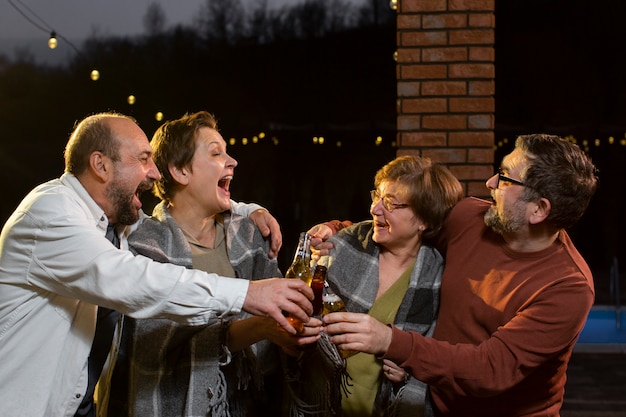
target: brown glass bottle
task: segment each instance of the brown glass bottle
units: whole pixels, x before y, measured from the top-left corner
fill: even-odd
[[[292,263],[285,274],[285,278],[300,279],[310,286],[312,281],[312,275],[310,265],[311,260],[310,255],[310,236],[305,232],[301,232],[299,238],[298,246]],[[285,314],[288,320],[296,330],[300,333],[304,330],[304,323],[300,320],[287,314]]]
[[[323,299],[323,315],[336,312],[347,312],[345,305],[343,301],[332,289],[326,280],[324,284]],[[357,353],[357,351],[338,349],[340,354],[342,358],[346,359],[351,356]]]
[[[344,303],[342,299],[336,294],[334,292],[327,282],[324,283],[323,298],[323,315],[335,312],[343,312],[347,311]]]
[[[323,291],[325,283],[327,268],[326,266],[318,263],[315,268],[311,283],[311,287],[314,293],[313,308],[313,316],[320,316],[323,311]]]

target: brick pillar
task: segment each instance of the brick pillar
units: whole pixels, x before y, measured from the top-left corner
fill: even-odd
[[[397,105],[398,155],[411,154],[426,156],[446,164],[465,186],[467,195],[488,196],[484,181],[493,174],[494,144],[495,81],[494,44],[495,18],[494,14],[495,0],[398,0],[397,33]]]

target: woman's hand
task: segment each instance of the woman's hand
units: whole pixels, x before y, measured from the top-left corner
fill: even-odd
[[[400,367],[393,362],[387,359],[383,359],[383,365],[382,367],[383,375],[392,382],[397,383],[406,381],[408,374],[404,370],[404,369]]]
[[[332,229],[328,226],[322,223],[314,226],[308,230],[307,234],[311,235],[310,247],[311,249],[311,258],[316,261],[320,259],[321,256],[325,256],[329,255],[329,251],[335,246],[332,243],[325,241],[333,235]]]
[[[260,209],[251,213],[249,217],[256,225],[263,237],[270,238],[270,249],[268,255],[270,259],[276,258],[282,245],[282,234],[280,230],[280,226],[276,219],[265,209]]]
[[[303,348],[308,345],[314,343],[319,339],[322,328],[322,323],[318,318],[311,317],[308,322],[304,324],[304,330],[300,333],[296,335],[292,335],[288,333],[276,323],[274,324],[273,329],[268,338],[271,342],[279,346],[287,355],[298,357],[301,353]]]
[[[318,319],[314,318],[310,318],[306,324],[303,332],[297,335],[290,334],[273,319],[269,317],[252,316],[247,318],[233,321],[229,327],[228,347],[233,352],[239,351],[261,340],[266,339],[282,348],[286,351],[299,353],[298,349],[308,344],[313,343],[319,339],[322,327],[322,322]]]
[[[377,355],[384,354],[387,350],[391,342],[392,332],[391,328],[367,314],[344,312],[328,313],[323,317],[324,327],[323,331],[331,336],[331,342],[335,344],[339,348],[343,350],[353,350]]]

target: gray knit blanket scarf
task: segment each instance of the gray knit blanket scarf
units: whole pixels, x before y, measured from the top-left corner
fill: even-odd
[[[331,240],[335,247],[331,253],[332,263],[327,274],[329,284],[345,303],[348,311],[363,313],[368,313],[374,303],[378,287],[379,263],[379,246],[372,240],[373,230],[373,221],[366,221],[351,226],[338,232]],[[417,332],[429,337],[434,330],[438,308],[441,277],[443,270],[443,258],[437,250],[429,246],[422,245],[417,256],[408,287],[397,313],[393,324],[401,330]],[[426,385],[410,376],[406,381],[398,384],[391,383],[388,379],[383,378],[375,400],[372,416],[419,416],[423,414],[426,389]],[[340,415],[339,410],[332,410],[326,415]],[[312,364],[320,369],[319,364]]]
[[[112,382],[109,416],[132,416],[241,417],[249,415],[247,405],[257,402],[263,391],[262,374],[280,366],[277,348],[268,342],[260,342],[241,352],[231,354],[226,347],[228,320],[217,320],[206,326],[189,327],[167,320],[136,320],[126,317],[124,321],[123,340]],[[281,276],[276,260],[269,260],[266,255],[270,246],[249,219],[227,212],[223,214],[228,255],[237,276],[258,279]],[[152,219],[146,220],[129,239],[131,250],[160,262],[168,262],[192,268],[191,248],[182,231],[162,203],[155,208]]]

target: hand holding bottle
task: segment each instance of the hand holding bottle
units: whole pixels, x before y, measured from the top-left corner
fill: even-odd
[[[324,282],[323,305],[323,316],[333,313],[343,312],[347,312],[345,305],[343,301],[332,289],[327,281]],[[359,352],[353,350],[349,350],[343,349],[338,346],[339,352],[342,358],[346,359],[351,356]]]
[[[311,257],[315,262],[325,256],[329,255],[330,251],[334,246],[332,243],[325,241],[333,235],[332,229],[328,226],[324,224],[318,224],[309,229],[308,233],[311,237],[310,247],[311,249]]]
[[[351,350],[379,355],[386,352],[391,342],[392,332],[391,328],[367,314],[360,313],[340,312],[333,312],[323,316],[324,330],[331,338],[331,342],[335,344],[341,350]]]
[[[242,309],[251,314],[261,316],[268,316],[274,318],[280,326],[290,333],[298,332],[286,318],[285,313],[296,319],[307,321],[309,316],[312,312],[311,301],[313,298],[312,290],[304,283],[296,281],[289,281],[277,278],[254,281],[250,281],[249,287],[244,302]]]
[[[296,357],[300,356],[306,347],[318,341],[321,337],[322,325],[322,321],[314,317],[311,317],[308,322],[304,324],[302,332],[295,335],[289,334],[281,328],[277,326],[275,326],[276,335],[272,336],[270,339],[273,343],[281,347],[282,350],[288,355]]]

